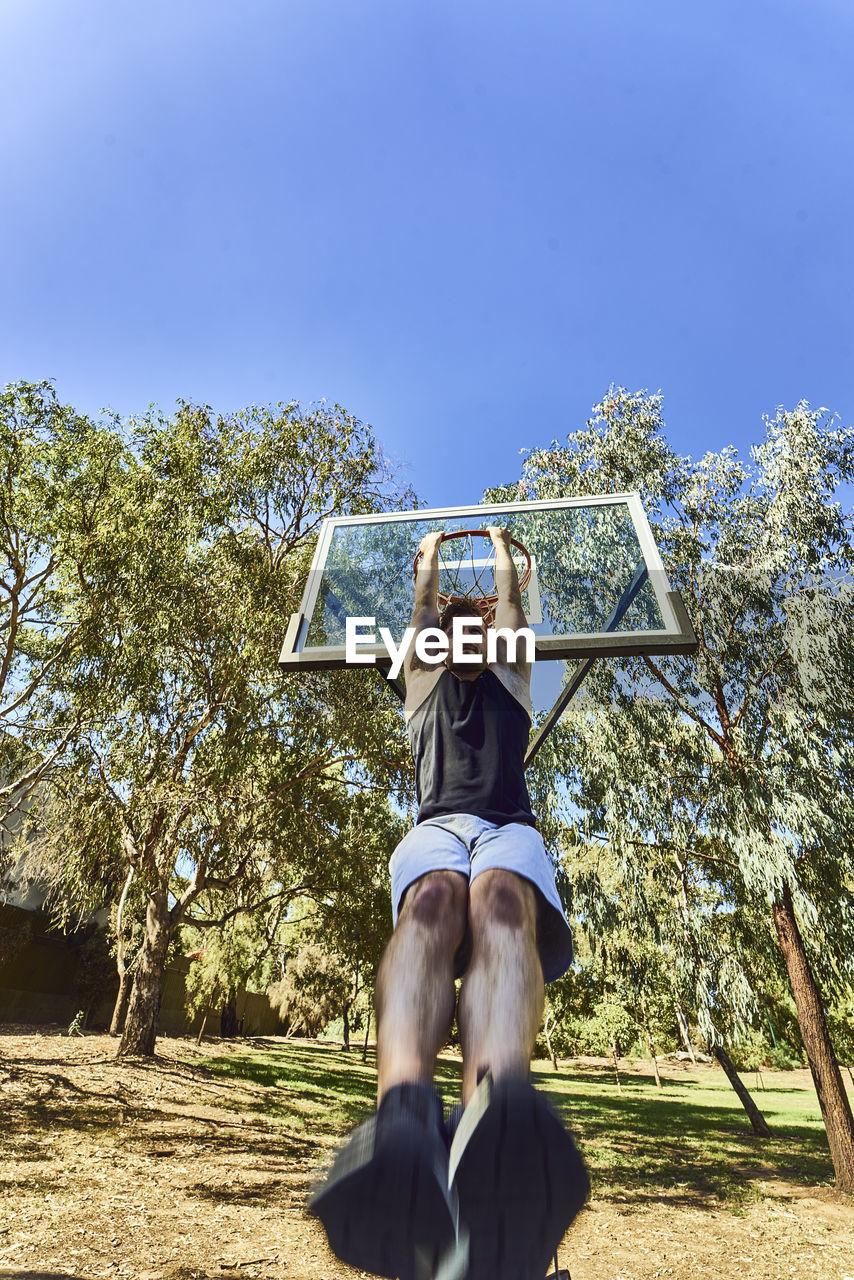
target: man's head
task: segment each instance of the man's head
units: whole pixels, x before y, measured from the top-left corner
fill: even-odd
[[[487,652],[486,645],[487,621],[477,604],[472,601],[450,602],[443,610],[439,621],[440,629],[446,632],[451,643],[445,665],[456,676],[463,679],[474,679],[487,667]],[[463,619],[470,624],[469,631],[471,638],[465,641],[462,646],[463,653],[479,656],[480,662],[455,663],[453,652],[453,623],[455,618]],[[480,634],[475,630],[475,626],[479,626]]]

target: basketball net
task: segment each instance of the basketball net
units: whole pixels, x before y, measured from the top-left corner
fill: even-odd
[[[441,613],[451,604],[471,604],[476,606],[490,628],[493,624],[499,595],[495,588],[495,548],[488,530],[474,529],[446,533],[441,540],[439,554],[440,585],[437,594],[437,601]],[[524,590],[530,580],[532,566],[531,555],[521,542],[511,537],[510,544],[524,559],[524,567],[519,578],[519,590]],[[441,548],[447,541],[460,541],[464,544],[457,562],[443,560]],[[489,546],[486,556],[475,558],[474,538],[486,539]],[[413,572],[416,577],[423,554],[419,548],[413,561]],[[470,571],[474,580],[468,585],[460,579],[464,570]],[[491,573],[492,590],[488,590],[489,584],[488,577]]]

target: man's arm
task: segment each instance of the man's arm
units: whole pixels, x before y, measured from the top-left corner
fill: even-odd
[[[496,590],[498,595],[493,626],[497,629],[505,628],[515,631],[528,626],[522,606],[518,574],[510,550],[510,534],[507,529],[489,526],[488,531],[495,549],[495,565],[494,570]],[[515,661],[509,663],[506,642],[499,637],[497,645],[497,661],[490,668],[525,710],[529,718],[533,718],[530,694],[531,664],[525,659],[525,645],[517,645]]]
[[[514,631],[527,626],[527,620],[522,608],[522,599],[517,570],[510,549],[510,532],[506,529],[488,525],[488,531],[495,550],[494,575],[498,600],[495,611],[494,628],[510,628]]]
[[[436,531],[426,534],[420,545],[421,557],[419,561],[415,584],[413,613],[409,624],[419,630],[426,627],[437,627],[439,623],[438,596],[439,570],[438,548],[444,537],[444,531]]]
[[[420,545],[421,558],[418,562],[415,586],[413,611],[409,625],[419,632],[427,628],[437,628],[439,624],[438,593],[439,573],[439,546],[443,538],[443,530],[426,534]],[[426,696],[441,673],[441,665],[427,665],[417,657],[414,641],[409,647],[404,663],[404,677],[406,685],[405,713],[408,717]]]

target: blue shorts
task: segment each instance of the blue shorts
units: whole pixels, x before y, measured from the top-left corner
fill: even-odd
[[[519,823],[497,824],[469,814],[461,813],[428,819],[414,827],[396,847],[390,861],[393,918],[396,925],[403,897],[409,886],[429,872],[447,870],[459,872],[470,882],[490,868],[508,870],[528,880],[535,888],[538,906],[537,941],[545,982],[553,981],[567,970],[573,958],[572,937],[556,887],[553,864],[539,832],[532,826]],[[468,964],[472,939],[467,935],[456,958],[457,976],[461,976]]]

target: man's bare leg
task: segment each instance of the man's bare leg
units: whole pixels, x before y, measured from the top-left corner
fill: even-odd
[[[527,1079],[536,1036],[544,1009],[544,980],[536,942],[537,904],[532,884],[511,872],[493,868],[477,877],[470,887],[469,918],[473,940],[472,959],[461,990],[459,1020],[463,1054],[463,1102],[468,1102],[484,1069],[489,1068],[494,1079],[513,1078]]]
[[[463,1101],[471,1101],[481,1070],[489,1069],[492,1083],[482,1086],[482,1105],[464,1113],[451,1154],[454,1187],[468,1242],[467,1280],[541,1280],[570,1221],[582,1206],[590,1185],[580,1157],[560,1121],[529,1082],[530,1062],[544,1004],[543,975],[536,944],[537,895],[527,880],[495,868],[477,877],[471,886],[469,916],[473,938],[472,962],[462,988],[459,1016],[464,1056]]]
[[[430,872],[408,888],[395,930],[381,962],[376,986],[378,1101],[395,1085],[411,1082],[430,1083],[436,1058],[452,1023],[455,999],[453,959],[466,931],[467,878],[456,871]]]
[[[448,1188],[446,1142],[440,1101],[432,1089],[433,1064],[454,1012],[453,956],[466,928],[467,877],[455,872],[434,872],[423,877],[408,889],[395,931],[381,963],[376,998],[378,1025],[379,1107],[376,1117],[359,1127],[338,1154],[325,1183],[311,1196],[310,1207],[323,1223],[330,1245],[337,1256],[362,1272],[413,1280],[435,1273],[463,1247],[459,1241],[456,1197]]]

